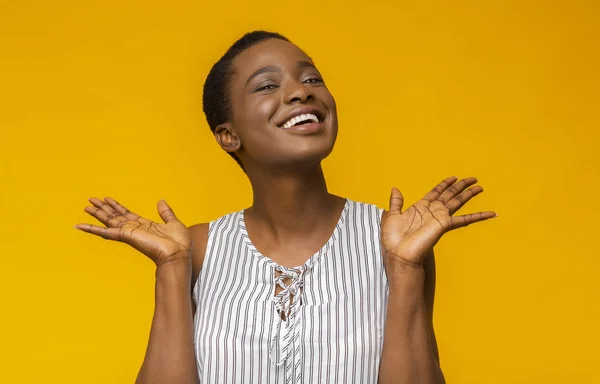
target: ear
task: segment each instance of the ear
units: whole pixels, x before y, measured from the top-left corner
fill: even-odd
[[[218,125],[215,130],[215,137],[221,148],[230,153],[235,152],[239,150],[241,146],[241,142],[238,136],[234,132],[230,123],[223,123],[225,124]]]

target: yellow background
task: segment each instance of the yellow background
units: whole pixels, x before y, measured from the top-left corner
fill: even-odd
[[[341,133],[334,153],[324,163],[331,192],[387,207],[390,186],[396,185],[412,203],[447,175],[476,176],[486,191],[461,211],[496,210],[500,218],[447,234],[437,248],[438,274],[435,321],[443,369],[449,383],[600,383],[598,343],[600,335],[598,231],[600,227],[599,3],[595,1],[283,1],[15,1],[3,0],[0,6],[0,255],[0,383],[132,383],[143,358],[153,309],[154,268],[148,259],[123,245],[101,240],[72,229],[75,223],[89,221],[83,209],[89,196],[114,196],[135,211],[156,219],[155,202],[165,197],[186,224],[210,220],[251,203],[249,184],[235,163],[214,143],[201,110],[201,85],[211,65],[244,32],[259,28],[280,31],[306,50],[317,62],[338,102]]]

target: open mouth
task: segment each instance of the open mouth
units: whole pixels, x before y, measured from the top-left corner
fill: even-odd
[[[283,129],[287,129],[291,128],[295,126],[303,125],[313,123],[320,123],[323,119],[315,114],[311,113],[307,113],[293,117],[278,127]]]

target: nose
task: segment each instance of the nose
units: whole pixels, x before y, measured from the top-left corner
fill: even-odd
[[[299,81],[289,81],[286,87],[285,92],[285,101],[288,103],[305,102],[314,98],[314,95],[311,88]]]

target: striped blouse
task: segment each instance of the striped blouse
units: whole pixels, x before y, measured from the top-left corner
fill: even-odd
[[[215,383],[297,384],[302,383],[377,383],[382,348],[388,293],[388,285],[382,261],[380,245],[380,223],[383,210],[376,206],[347,199],[343,211],[333,232],[326,244],[303,265],[292,269],[280,266],[257,250],[248,236],[244,220],[244,210],[228,214],[210,223],[206,253],[201,272],[193,288],[193,297],[197,308],[194,317],[194,345],[199,376],[202,384]],[[276,284],[283,288],[279,294],[274,295]]]

